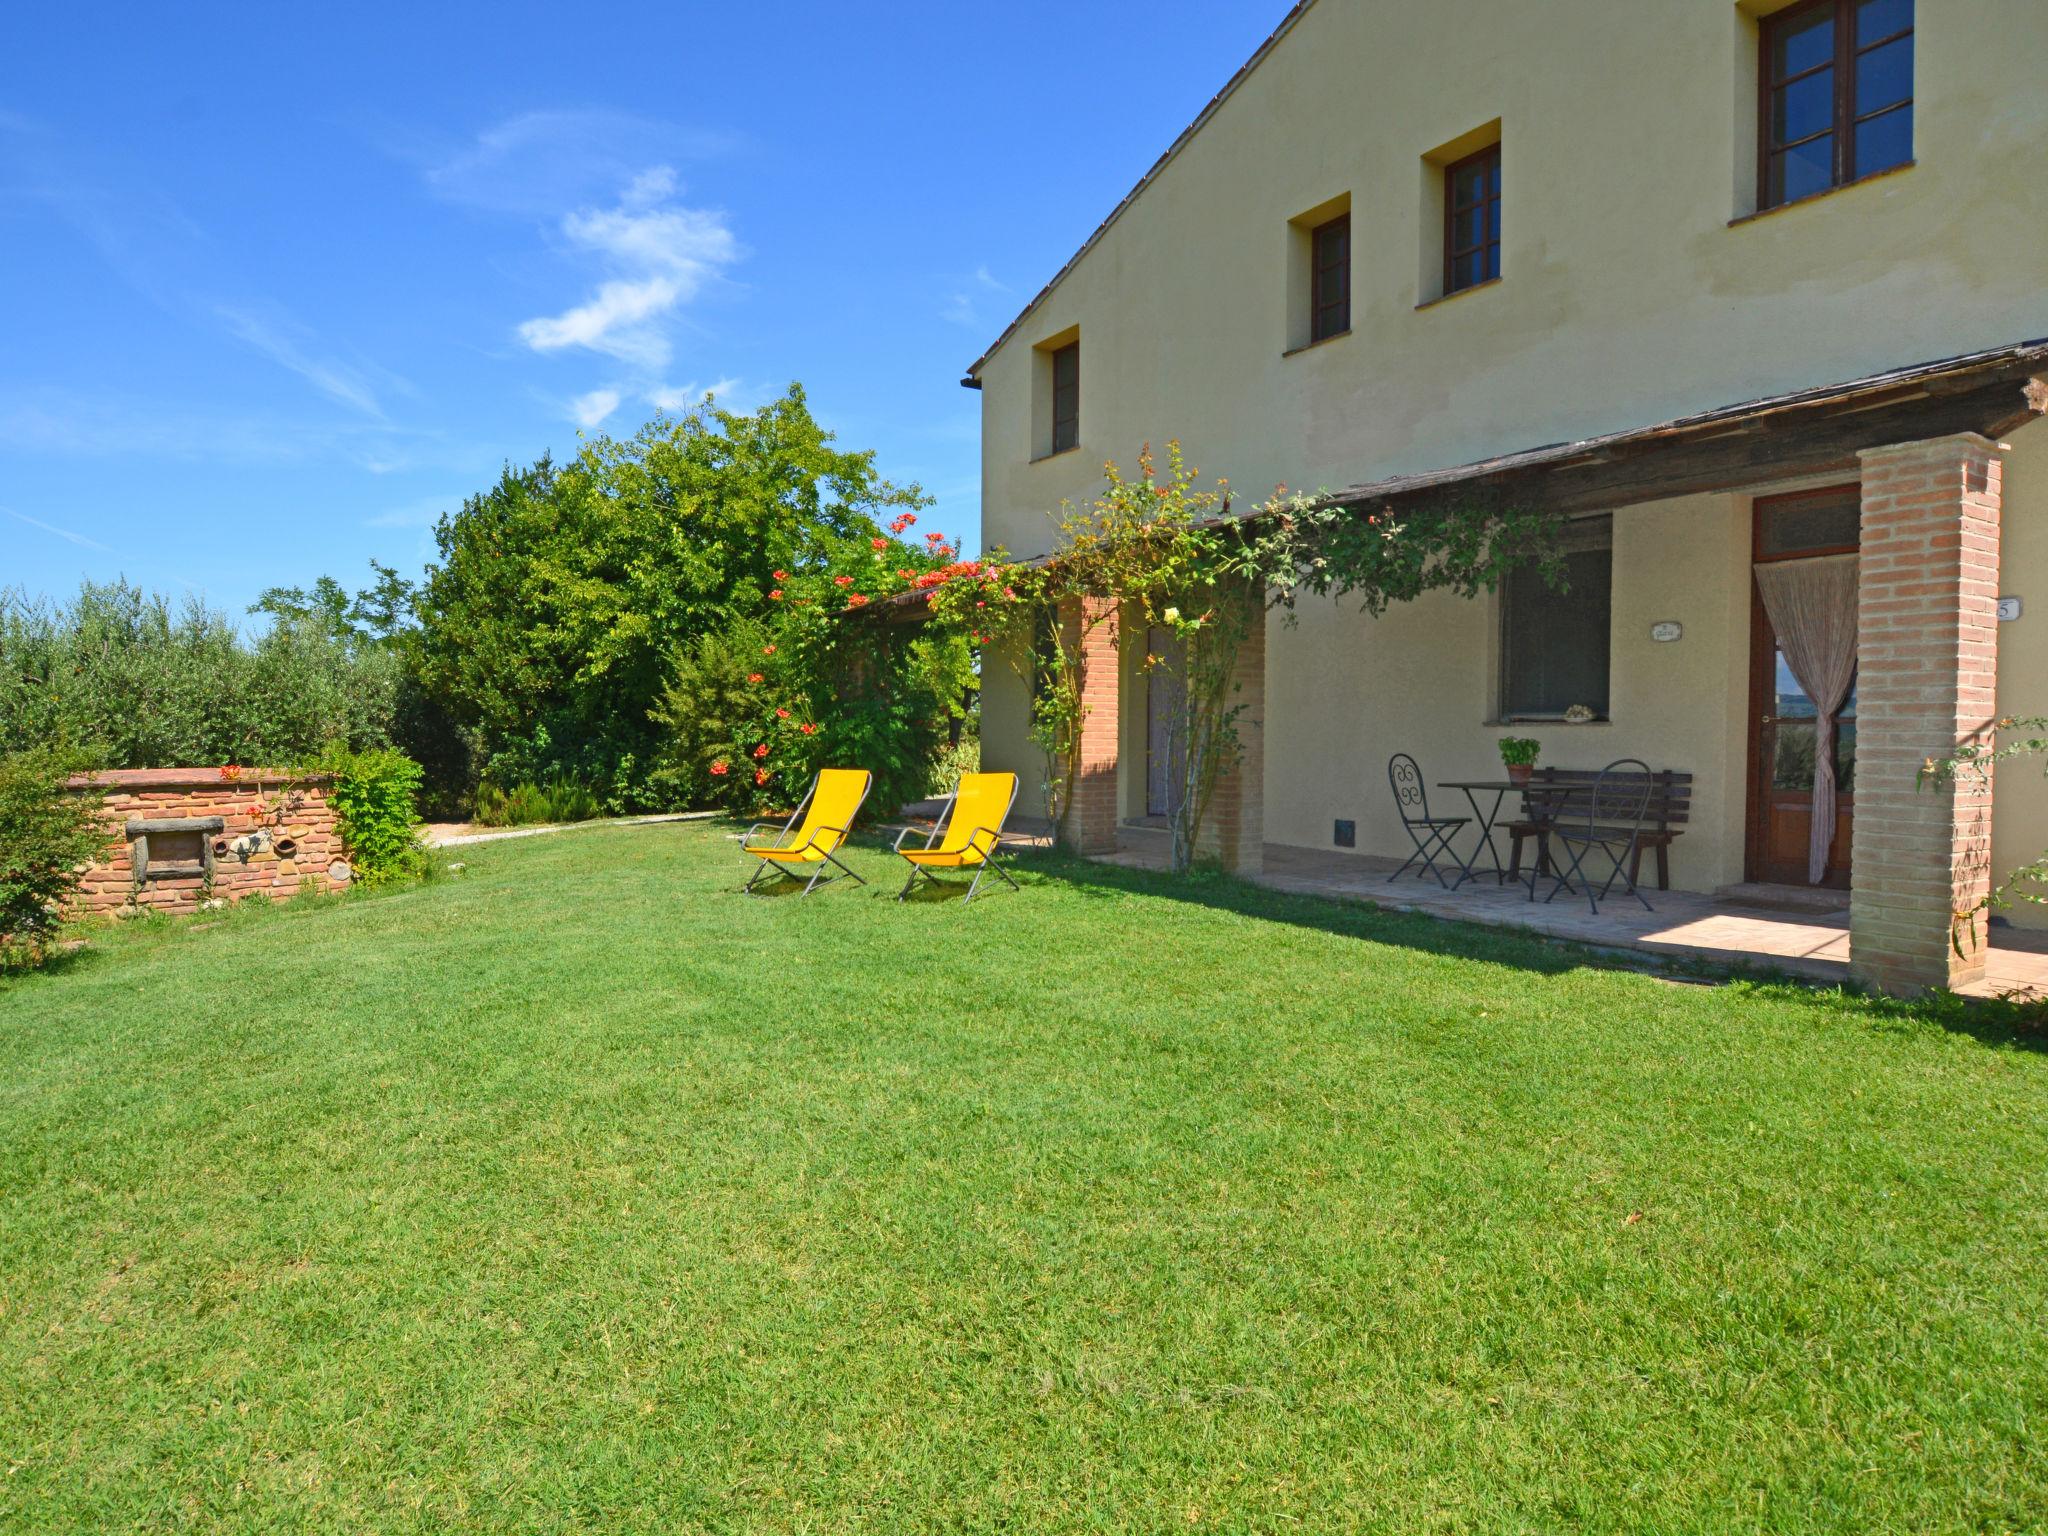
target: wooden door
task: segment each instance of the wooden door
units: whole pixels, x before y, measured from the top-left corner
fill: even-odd
[[[1175,730],[1183,706],[1184,682],[1181,672],[1182,651],[1176,636],[1166,629],[1154,627],[1148,632],[1148,652],[1162,660],[1147,673],[1147,816],[1172,817],[1179,807],[1184,783],[1184,747]]]
[[[1788,667],[1755,582],[1752,578],[1752,662],[1747,874],[1752,881],[1801,886],[1811,885],[1809,847],[1817,728],[1816,709]],[[1861,488],[1851,485],[1756,500],[1755,558],[1759,561],[1798,559],[1856,552]],[[1821,887],[1848,890],[1850,880],[1855,778],[1856,694],[1853,687],[1836,722],[1835,749],[1837,799],[1834,843]]]

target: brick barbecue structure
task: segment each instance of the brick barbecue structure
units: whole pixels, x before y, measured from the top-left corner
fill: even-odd
[[[251,896],[286,899],[306,889],[339,890],[352,877],[323,777],[244,769],[231,778],[217,767],[109,771],[72,780],[73,788],[102,790],[110,842],[106,855],[84,875],[75,906],[82,912],[113,914],[138,908],[191,913],[210,900],[235,902]]]

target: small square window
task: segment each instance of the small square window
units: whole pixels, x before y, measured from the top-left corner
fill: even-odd
[[[1915,17],[1913,0],[1807,0],[1768,19],[1761,30],[1760,207],[1772,208],[1909,162],[1913,151]]]
[[[1448,295],[1500,277],[1502,177],[1501,147],[1497,143],[1444,168],[1445,241],[1443,292]]]

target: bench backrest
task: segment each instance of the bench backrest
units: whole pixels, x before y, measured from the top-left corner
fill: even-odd
[[[1534,771],[1524,805],[1533,810],[1538,803],[1545,817],[1552,820],[1583,818],[1591,807],[1595,782],[1601,777],[1600,770],[1540,767]],[[1649,773],[1650,792],[1645,825],[1666,828],[1687,823],[1693,783],[1693,774],[1665,770]],[[1616,774],[1608,782],[1641,782],[1643,774]]]

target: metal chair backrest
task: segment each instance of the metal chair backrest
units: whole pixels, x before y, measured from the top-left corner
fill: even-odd
[[[1613,761],[1603,769],[1595,780],[1587,804],[1589,835],[1598,835],[1601,831],[1626,833],[1632,836],[1640,832],[1648,819],[1654,784],[1649,766],[1637,758]]]
[[[1402,820],[1410,825],[1430,821],[1424,776],[1414,758],[1406,753],[1397,753],[1390,758],[1388,766],[1389,780]]]

